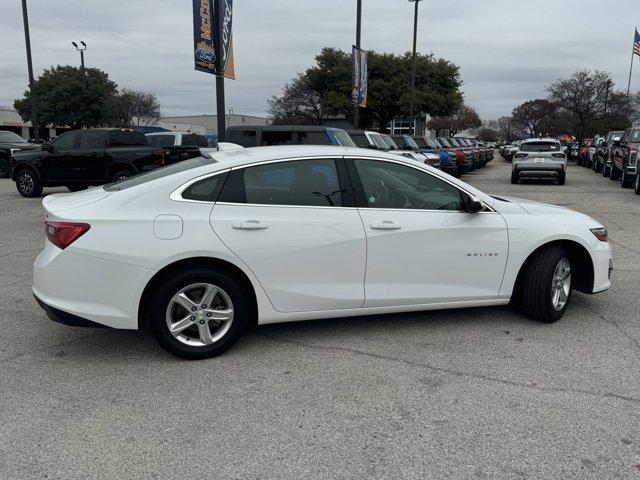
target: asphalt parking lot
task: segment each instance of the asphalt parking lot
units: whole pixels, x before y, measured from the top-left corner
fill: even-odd
[[[31,266],[43,243],[41,201],[19,197],[11,180],[0,180],[0,299],[4,306],[0,312],[0,479],[160,478],[388,478],[507,479],[514,478],[601,479],[640,478],[640,328],[638,320],[640,279],[640,197],[593,172],[570,164],[566,185],[509,183],[510,166],[497,156],[487,167],[464,178],[485,192],[529,198],[572,208],[593,216],[609,227],[615,265],[613,289],[593,297],[576,293],[566,316],[555,325],[536,323],[506,307],[342,319],[260,327],[220,358],[190,363],[170,356],[158,347],[149,333],[69,328],[49,321],[31,296]]]

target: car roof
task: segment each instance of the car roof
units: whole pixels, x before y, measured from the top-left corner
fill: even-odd
[[[560,143],[559,140],[551,138],[529,138],[531,139],[526,139],[521,142],[524,143],[543,142],[547,142]]]
[[[144,134],[147,136],[170,135],[175,135],[179,134],[184,135],[203,135],[196,132],[176,131],[166,131],[162,132],[152,132]]]
[[[230,131],[235,130],[259,130],[282,131],[296,131],[319,132],[323,132],[327,130],[343,130],[338,128],[333,127],[321,126],[317,126],[285,125],[243,125],[241,126],[231,126],[226,129]]]

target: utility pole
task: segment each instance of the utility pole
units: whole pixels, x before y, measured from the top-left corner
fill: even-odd
[[[23,21],[24,27],[26,49],[29,81],[31,106],[31,121],[34,131],[34,137],[36,142],[39,142],[39,129],[37,105],[38,102],[36,88],[33,73],[30,39],[30,38],[26,0],[22,0]]]
[[[415,118],[414,114],[415,100],[415,88],[416,66],[416,57],[417,35],[417,27],[419,4],[420,0],[408,0],[411,2],[415,3],[414,16],[413,46],[412,62],[411,83],[411,92],[410,115],[410,119],[411,123],[412,133],[415,134]]]
[[[224,72],[224,66],[223,59],[224,51],[222,35],[224,12],[223,8],[224,0],[211,0],[210,8],[211,12],[215,12],[215,18],[217,25],[213,30],[215,32],[214,45],[216,60],[215,59],[216,71],[216,96],[217,118],[218,142],[224,141],[226,128],[225,107]]]
[[[355,46],[360,50],[361,38],[361,27],[362,5],[362,0],[357,0],[357,10],[356,33],[356,42]],[[359,111],[360,107],[358,103],[354,106],[353,121],[354,125],[354,129],[358,129],[359,125]]]

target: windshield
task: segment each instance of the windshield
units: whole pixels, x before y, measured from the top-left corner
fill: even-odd
[[[521,145],[520,150],[524,152],[545,152],[558,151],[562,148],[558,142],[528,142]]]
[[[373,141],[377,148],[381,149],[385,149],[385,150],[389,148],[387,144],[385,142],[380,134],[374,133],[369,135],[371,136],[370,137],[372,141]]]
[[[413,139],[416,144],[419,148],[429,148],[430,145],[427,142],[424,138],[420,137]]]
[[[356,145],[347,132],[338,130],[334,130],[330,133],[332,133],[335,139],[340,146],[351,147],[356,147]]]
[[[438,138],[438,141],[443,147],[447,148],[451,148],[452,144],[447,141],[446,139],[442,138]]]
[[[381,137],[384,141],[387,144],[388,148],[397,150],[399,149],[398,145],[395,142],[390,136],[386,135],[381,135]]]
[[[0,131],[0,142],[5,143],[27,143],[23,138],[13,132],[7,131]]]
[[[418,149],[419,148],[415,140],[411,137],[407,135],[404,135],[403,137],[407,145],[414,149]]]
[[[213,163],[217,162],[211,158],[197,157],[180,162],[133,176],[121,181],[105,185],[103,190],[110,192],[122,190],[139,185],[177,173],[204,166]]]

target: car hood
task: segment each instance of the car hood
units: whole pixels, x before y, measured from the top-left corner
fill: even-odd
[[[113,193],[105,191],[103,187],[95,187],[82,192],[72,193],[61,193],[48,195],[43,199],[42,204],[46,211],[50,213],[55,213],[83,206],[94,203],[107,197]]]
[[[500,196],[500,199],[507,200],[505,201],[519,205],[524,211],[531,215],[555,216],[570,217],[578,219],[593,220],[589,216],[561,206],[546,204],[527,199],[512,197]]]
[[[41,150],[41,146],[37,144],[27,143],[4,143],[0,144],[0,148],[13,149],[22,151],[37,150]]]

